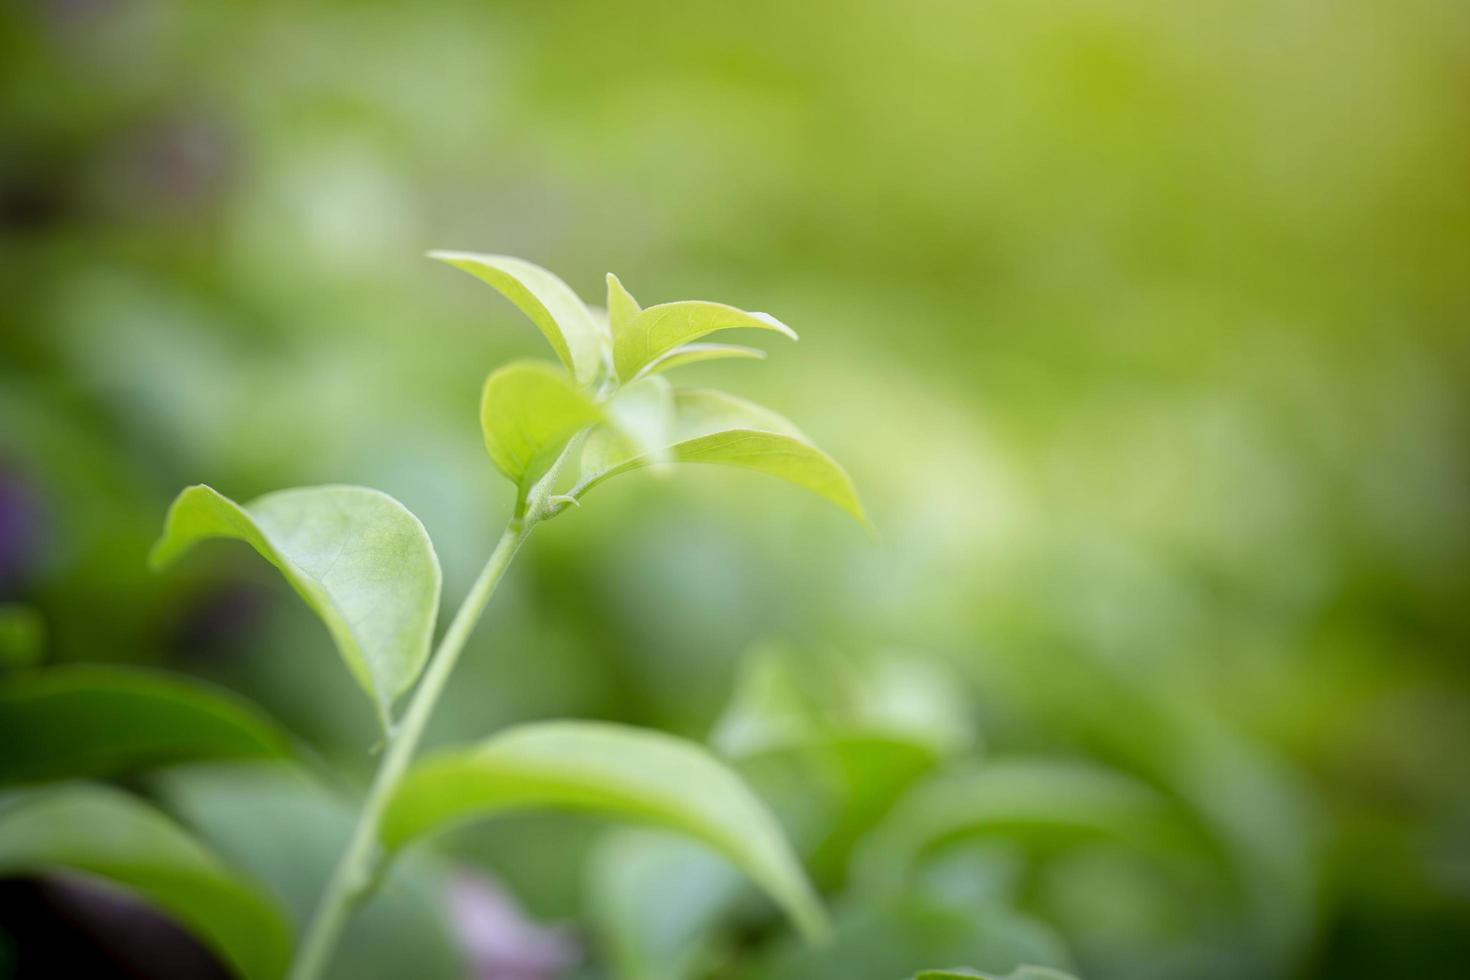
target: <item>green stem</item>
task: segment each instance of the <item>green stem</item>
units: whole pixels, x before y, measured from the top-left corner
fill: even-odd
[[[290,971],[289,980],[315,980],[322,975],[351,912],[370,889],[381,854],[378,844],[379,824],[387,804],[412,759],[429,720],[468,639],[503,574],[535,522],[518,515],[512,519],[439,644],[399,724],[391,734],[351,838],[321,898]]]

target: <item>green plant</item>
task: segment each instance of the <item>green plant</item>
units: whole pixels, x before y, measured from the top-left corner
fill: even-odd
[[[519,259],[460,253],[432,253],[494,286],[541,329],[561,364],[517,360],[489,374],[479,414],[488,456],[517,490],[509,522],[460,608],[433,647],[441,587],[439,563],[424,526],[400,504],[381,492],[347,485],[283,490],[240,505],[207,486],[191,486],[177,496],[149,560],[164,569],[203,539],[243,540],[275,566],[325,624],[346,667],[370,699],[383,729],[383,754],[353,832],[292,961],[290,976],[302,980],[321,976],[345,923],[404,846],[452,823],[511,809],[551,806],[596,812],[672,829],[720,852],[764,888],[809,939],[826,931],[825,913],[775,819],[738,776],[696,745],[657,733],[609,724],[547,721],[506,730],[475,746],[414,760],[420,739],[471,632],[514,556],[534,528],[578,505],[591,489],[621,473],[676,462],[724,463],[773,474],[830,500],[866,526],[867,522],[848,474],[782,416],[720,391],[672,387],[664,373],[690,361],[764,356],[759,350],[701,340],[732,326],[796,335],[773,317],[708,302],[677,302],[642,309],[610,274],[606,319],[591,310],[554,274]],[[82,669],[44,672],[0,689],[8,724],[27,729],[27,751],[0,768],[0,782],[108,775],[141,766],[194,758],[281,757],[293,750],[268,720],[219,691],[141,671]],[[87,787],[22,800],[0,814],[17,832],[0,861],[19,867],[74,866],[133,887],[190,924],[247,977],[278,974],[287,944],[280,918],[253,887],[235,883],[223,866],[142,801]],[[132,828],[137,854],[89,850],[84,827],[101,810]],[[251,951],[237,934],[242,923],[265,921],[272,939]]]

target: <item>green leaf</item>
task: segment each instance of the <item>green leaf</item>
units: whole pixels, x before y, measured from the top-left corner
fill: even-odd
[[[227,758],[280,758],[292,755],[287,737],[272,721],[251,704],[223,690],[180,676],[141,668],[102,666],[65,666],[0,680],[0,744],[7,747],[0,755],[0,785],[52,780],[109,776],[188,761]]]
[[[1046,967],[1022,965],[1006,976],[984,973],[966,968],[921,971],[914,976],[913,980],[974,980],[979,977],[983,980],[1078,980],[1070,974]]]
[[[129,889],[187,927],[248,980],[274,980],[285,972],[291,944],[290,933],[275,903],[256,886],[239,878],[168,818],[137,799],[117,791],[78,784],[23,797],[0,810],[0,875],[75,871],[97,876]]]
[[[734,773],[695,744],[660,733],[611,724],[586,722],[547,722],[514,727],[468,749],[449,750],[428,757],[411,770],[388,803],[382,826],[383,840],[391,848],[451,823],[534,806],[586,810],[678,831],[711,846],[760,884],[785,910],[805,936],[821,937],[826,929],[825,914],[774,816]]]
[[[588,383],[596,377],[605,362],[610,341],[602,328],[573,290],[561,279],[546,269],[524,260],[508,256],[451,251],[430,251],[428,256],[466,271],[495,288],[533,321],[545,336],[562,362],[580,383]],[[617,315],[610,307],[610,314]]]
[[[43,657],[45,641],[45,625],[38,612],[29,606],[16,603],[0,604],[0,667],[15,667],[28,666],[38,663]]]
[[[722,304],[699,301],[684,301],[653,306],[639,312],[623,330],[614,332],[614,363],[619,378],[630,381],[645,366],[674,349],[717,331],[730,328],[750,328],[774,331],[797,340],[797,335],[791,328],[768,314],[747,312]]]
[[[904,879],[923,857],[939,846],[970,836],[990,833],[1064,840],[1096,838],[1129,840],[1154,846],[1170,846],[1179,840],[1165,799],[1143,783],[1107,769],[1082,763],[1016,759],[984,763],[944,774],[921,784],[902,798],[857,856],[856,875],[870,889],[885,889]]]
[[[383,493],[359,487],[329,486],[284,490],[261,497],[242,507],[206,485],[196,485],[182,491],[169,510],[164,532],[149,557],[155,569],[169,565],[199,540],[221,537],[246,541],[273,564],[324,622],[351,673],[372,698],[385,725],[393,699],[413,684],[427,659],[439,602],[441,573],[431,541],[420,522],[397,501]]]
[[[951,905],[910,894],[875,902],[848,896],[836,911],[832,942],[820,950],[779,943],[754,972],[769,980],[851,980],[856,977],[908,977],[919,963],[980,963],[990,968],[1008,969],[1021,962],[1067,963],[1065,944],[1053,929],[1033,918],[998,905]]]
[[[748,886],[729,863],[708,849],[683,837],[627,826],[608,832],[592,852],[587,871],[589,912],[616,977],[632,980],[676,980],[696,975],[696,965],[709,945],[718,922],[727,915]]]
[[[611,333],[615,337],[624,332],[635,317],[640,313],[642,308],[622,284],[616,275],[607,273],[607,308]]]
[[[675,348],[647,363],[638,373],[637,377],[643,377],[688,364],[721,359],[763,359],[767,356],[764,350],[747,346],[716,343],[689,343]]]
[[[809,442],[795,426],[779,414],[729,394],[709,389],[677,389],[674,393],[674,430],[668,454],[675,461],[732,465],[767,473],[802,487],[837,505],[872,531],[851,480],[841,466]],[[593,431],[583,451],[583,477],[575,493],[579,495],[616,475],[649,465],[657,459],[629,448],[616,432],[603,427]]]
[[[619,462],[635,456],[646,459],[648,465],[654,466],[670,461],[669,448],[673,439],[674,421],[674,391],[667,379],[655,376],[643,378],[621,387],[606,404],[603,410],[607,418],[608,434],[593,447],[583,446],[583,466],[602,467],[610,458]]]
[[[524,492],[545,472],[568,441],[577,431],[600,420],[601,410],[560,370],[551,365],[533,361],[517,361],[499,368],[490,375],[484,386],[481,403],[481,422],[486,448],[497,468]]]
[[[180,767],[152,776],[148,787],[220,857],[267,887],[280,901],[298,931],[305,929],[320,899],[321,889],[348,843],[356,821],[353,802],[291,767],[237,762]],[[445,910],[446,896],[455,869],[427,847],[393,862],[380,886],[355,907],[324,980],[461,980],[470,975]]]

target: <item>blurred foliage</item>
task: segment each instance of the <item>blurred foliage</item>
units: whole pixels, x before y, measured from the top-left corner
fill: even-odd
[[[621,480],[537,536],[471,645],[431,739],[465,740],[512,721],[567,715],[629,721],[704,737],[733,693],[742,652],[774,639],[825,681],[774,741],[727,743],[788,825],[838,909],[839,943],[822,955],[787,947],[774,918],[740,900],[692,962],[723,976],[819,976],[808,958],[876,980],[959,963],[1003,975],[1025,960],[1099,978],[1459,976],[1470,950],[1470,573],[1469,332],[1470,10],[1455,0],[1266,3],[1091,0],[816,4],[468,3],[185,4],[151,0],[23,0],[0,9],[0,600],[18,606],[52,661],[162,664],[245,692],[328,759],[365,773],[374,717],[340,675],[327,634],[244,550],[222,546],[157,578],[144,558],[174,488],[202,480],[241,500],[281,486],[347,482],[385,489],[423,519],[440,551],[450,601],[463,594],[511,501],[480,448],[474,404],[488,370],[542,343],[509,305],[419,256],[431,246],[521,254],[556,271],[594,302],[609,268],[646,304],[693,294],[775,313],[803,334],[755,373],[739,361],[683,368],[795,416],[851,470],[883,538],[875,548],[826,506],[754,475],[705,471]],[[1084,771],[1161,812],[1129,838],[1101,832],[1072,789],[994,824],[979,818],[876,896],[860,881],[861,855],[919,811],[904,790],[987,770],[987,758]],[[454,836],[441,851],[502,879],[538,917],[593,922],[606,841],[582,821],[515,818]],[[953,675],[932,711],[976,738],[875,735],[863,699],[821,690],[860,684],[864,668],[821,666],[886,650],[921,652]],[[245,786],[217,776],[204,796],[170,797],[224,851],[260,855],[231,799]],[[384,966],[366,925],[348,938],[354,977]],[[428,927],[400,945],[454,964]],[[585,970],[622,960],[626,947],[594,941]],[[681,858],[674,874],[719,881]]]

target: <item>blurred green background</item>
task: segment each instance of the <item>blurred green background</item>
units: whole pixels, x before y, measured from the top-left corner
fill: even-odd
[[[49,660],[154,663],[219,681],[258,700],[359,786],[372,766],[373,719],[312,617],[245,548],[221,546],[160,577],[143,563],[168,501],[182,484],[204,481],[239,500],[283,486],[347,481],[385,489],[421,517],[437,544],[451,604],[464,594],[512,501],[481,449],[474,410],[483,376],[508,357],[548,356],[534,330],[488,288],[420,257],[433,247],[511,253],[550,267],[597,304],[610,269],[645,303],[700,297],[773,312],[803,334],[762,364],[699,365],[685,372],[786,412],[850,469],[883,536],[875,547],[828,505],[753,474],[709,468],[616,481],[534,537],[472,642],[430,740],[464,740],[514,720],[566,716],[627,720],[705,739],[717,723],[808,720],[800,746],[754,751],[742,763],[800,843],[840,919],[836,946],[804,953],[759,902],[710,918],[684,964],[619,968],[616,922],[642,880],[655,926],[720,875],[662,841],[614,840],[596,823],[556,817],[503,820],[445,840],[444,858],[504,884],[532,918],[570,924],[577,965],[500,976],[894,977],[924,966],[1046,961],[1094,979],[1460,977],[1470,953],[1470,395],[1470,8],[1457,0],[801,3],[171,3],[154,0],[21,0],[0,16],[0,598],[40,612]],[[903,885],[875,885],[917,813],[955,772],[1003,773],[1020,758],[1118,779],[1169,809],[1179,833],[1103,815],[1107,800],[1019,788],[1025,819],[974,822],[944,838]],[[909,734],[942,721],[953,738],[917,763],[829,735],[906,687],[883,670],[940,672],[905,717]],[[251,776],[207,773],[168,799],[207,834],[232,793],[263,799]],[[443,956],[396,975],[453,976],[471,968],[428,893],[414,942]],[[399,972],[359,929],[355,977]],[[305,839],[293,816],[278,841]]]

